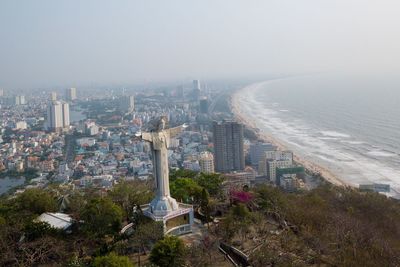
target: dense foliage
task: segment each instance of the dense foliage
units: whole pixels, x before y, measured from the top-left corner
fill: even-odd
[[[159,224],[143,219],[140,210],[135,215],[130,209],[135,205],[139,205],[151,197],[152,188],[145,183],[135,182],[124,182],[122,186],[116,186],[112,192],[101,192],[93,190],[72,191],[69,187],[55,186],[50,186],[46,189],[28,189],[14,197],[0,197],[0,266],[36,266],[40,265],[53,266],[133,266],[130,259],[121,256],[134,254],[136,252],[144,253],[150,250],[153,244],[162,237],[162,229]],[[49,224],[35,220],[42,212],[60,212],[61,210],[71,215],[73,219],[72,233],[68,234],[64,231],[53,229]],[[128,236],[119,234],[122,226],[134,221],[137,232]]]
[[[224,266],[228,263],[218,249],[220,241],[234,246],[246,253],[252,266],[400,266],[400,203],[383,195],[346,188],[325,185],[311,191],[295,193],[286,193],[274,187],[262,186],[246,191],[232,191],[224,198],[222,194],[222,180],[219,175],[198,174],[188,171],[174,171],[171,183],[171,193],[180,200],[195,205],[209,222],[216,213],[210,210],[218,210],[221,215],[216,222],[205,227],[209,234],[187,248],[178,237],[163,237],[162,223],[152,221],[141,213],[140,205],[148,202],[153,196],[153,189],[149,184],[141,182],[122,182],[107,192],[95,190],[72,190],[68,187],[50,186],[46,189],[28,189],[12,198],[0,198],[0,266],[111,266],[125,266],[153,264],[160,266]],[[74,220],[71,234],[51,228],[48,224],[34,220],[43,212],[57,212],[61,210],[71,215]],[[120,233],[121,228],[131,222],[133,227],[125,233]]]
[[[150,261],[156,265],[160,267],[177,267],[184,266],[184,261],[185,247],[182,241],[178,238],[174,236],[167,236],[160,240],[156,243],[153,248],[150,255]]]
[[[110,254],[104,256],[100,256],[95,258],[93,263],[93,267],[132,267],[134,266],[131,262],[128,257],[124,256],[118,256],[118,255],[114,253],[110,253]]]
[[[122,215],[123,215],[122,210],[119,206],[115,204],[108,198],[94,198],[85,206],[82,212],[81,218],[84,222],[84,226],[87,232],[89,232],[95,235],[102,236],[108,234],[112,234],[116,232],[121,229]]]
[[[400,205],[397,201],[376,193],[362,193],[354,189],[329,186],[323,186],[309,192],[294,194],[285,193],[275,188],[265,186],[255,190],[256,198],[252,207],[253,212],[249,212],[242,204],[234,205],[221,224],[219,230],[220,237],[236,245],[249,254],[252,266],[283,266],[294,265],[298,266],[313,265],[344,266],[398,266],[400,262]]]

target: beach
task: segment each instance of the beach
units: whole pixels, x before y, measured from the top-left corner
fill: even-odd
[[[254,121],[250,118],[246,117],[243,113],[239,104],[238,103],[238,90],[231,95],[230,100],[230,107],[233,114],[236,120],[246,126],[245,127],[254,132],[257,137],[261,140],[265,142],[269,142],[277,146],[278,150],[288,150],[285,144],[281,141],[280,141],[278,136],[273,136],[261,131]],[[329,170],[314,162],[305,159],[299,156],[294,153],[294,161],[304,166],[304,168],[310,172],[315,173],[319,173],[323,179],[337,186],[352,186],[351,184],[347,183],[341,179],[336,175]]]

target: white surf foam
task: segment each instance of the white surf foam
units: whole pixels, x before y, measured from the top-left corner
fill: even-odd
[[[367,154],[372,156],[379,157],[392,157],[397,156],[397,154],[390,152],[379,150],[375,150],[367,152]]]
[[[333,130],[329,131],[320,131],[320,133],[324,136],[331,137],[335,137],[350,138],[351,136],[347,134],[335,131],[331,131]]]
[[[272,109],[268,109],[263,106],[263,100],[260,96],[259,90],[266,90],[266,86],[272,86],[273,82],[254,84],[247,87],[238,92],[235,99],[237,102],[241,112],[244,116],[253,121],[260,130],[270,134],[284,143],[298,155],[323,166],[327,168],[347,182],[357,185],[357,184],[386,181],[398,192],[400,192],[400,171],[388,166],[383,162],[360,154],[352,153],[339,147],[330,141],[337,140],[348,145],[347,147],[362,145],[366,143],[358,140],[348,140],[352,135],[333,130],[317,130],[306,122],[301,120],[284,121],[280,118],[278,113]],[[398,155],[393,153],[383,151],[375,145],[375,149],[366,154],[376,157],[392,157]],[[329,155],[329,157],[323,156],[324,155]]]

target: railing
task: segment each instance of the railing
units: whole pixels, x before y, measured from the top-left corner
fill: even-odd
[[[249,261],[249,257],[241,251],[234,247],[227,244],[223,242],[220,242],[219,246],[219,250],[236,266],[250,266]]]
[[[133,223],[131,223],[129,224],[122,228],[123,229],[119,232],[122,234],[124,234],[126,231],[127,230],[133,226]]]
[[[152,219],[157,221],[166,220],[185,214],[189,213],[193,210],[193,206],[188,204],[178,203],[179,207],[179,209],[174,211],[164,211],[167,213],[164,215],[159,215],[155,214],[150,211],[150,204],[145,204],[140,206],[144,214],[148,217],[152,218]]]
[[[167,220],[171,218],[172,218],[185,214],[190,213],[192,210],[192,208],[187,208],[183,209],[177,209],[179,210],[169,212],[163,219]]]
[[[168,234],[177,230],[181,228],[183,228],[183,231],[178,231],[178,235],[183,234],[189,233],[192,232],[190,224],[186,224],[184,225],[180,225],[172,228],[165,232],[165,234]]]

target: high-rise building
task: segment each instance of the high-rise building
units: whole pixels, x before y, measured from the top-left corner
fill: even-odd
[[[52,101],[56,101],[57,99],[57,93],[55,92],[51,92],[50,95],[50,100]]]
[[[176,97],[182,99],[184,98],[184,86],[183,85],[179,86],[176,90]]]
[[[62,105],[62,110],[63,124],[63,128],[68,127],[70,124],[70,119],[69,104],[65,102],[63,102]]]
[[[15,96],[14,100],[14,104],[17,105],[24,105],[26,104],[25,97],[24,95],[17,95],[19,96]]]
[[[274,151],[276,150],[276,146],[275,146],[270,143],[266,143],[258,142],[256,143],[252,143],[250,146],[250,160],[252,165],[258,165],[260,160],[262,160],[265,155],[265,152],[270,151]]]
[[[213,125],[214,147],[215,153],[214,152],[215,169],[217,172],[221,172],[240,171],[244,169],[245,165],[245,161],[243,145],[243,125],[233,121],[224,121],[220,122],[214,122]]]
[[[198,89],[196,90],[200,90],[200,81],[198,80],[193,80],[193,90]]]
[[[0,89],[0,97],[3,97],[4,95],[4,90],[2,89]]]
[[[200,112],[206,114],[208,113],[209,106],[209,102],[207,98],[202,98],[204,99],[201,99],[199,104]]]
[[[128,113],[133,112],[134,108],[134,96],[123,96],[119,98],[119,110],[124,111],[122,112]]]
[[[47,110],[47,125],[49,129],[54,130],[59,129],[63,127],[62,108],[61,102],[57,101],[53,101],[49,103]]]
[[[49,130],[57,130],[62,129],[69,126],[70,122],[69,115],[69,104],[67,103],[63,103],[59,101],[51,101],[48,106],[47,111],[47,126]]]
[[[214,158],[213,154],[207,151],[203,151],[205,152],[201,152],[199,158],[200,171],[204,173],[214,173]]]
[[[193,99],[194,101],[198,101],[200,97],[201,93],[200,81],[198,80],[193,80]]]
[[[77,97],[76,88],[67,88],[66,91],[66,100],[71,101],[73,101],[77,99]]]

